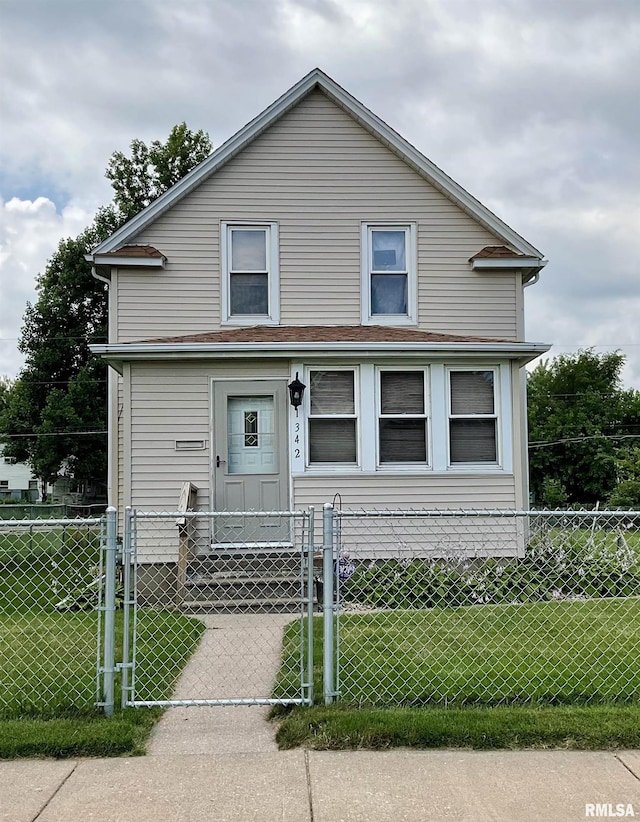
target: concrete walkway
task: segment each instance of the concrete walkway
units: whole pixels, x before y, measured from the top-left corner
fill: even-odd
[[[194,655],[185,668],[173,694],[174,699],[268,698],[279,666],[284,626],[295,619],[297,615],[275,614],[227,614],[200,616],[207,628]],[[153,730],[147,753],[155,756],[171,754],[237,754],[274,752],[278,749],[274,740],[275,726],[267,721],[268,707],[171,707]]]
[[[0,762],[0,822],[428,822],[432,820],[458,820],[465,822],[573,822],[592,817],[640,818],[640,751],[613,753],[597,752],[461,752],[455,751],[313,752],[297,751],[276,753],[215,755],[156,755],[150,757],[69,761],[24,761]]]

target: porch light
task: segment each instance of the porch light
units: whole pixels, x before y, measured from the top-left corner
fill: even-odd
[[[296,409],[296,416],[298,412],[298,407],[302,404],[304,392],[306,387],[299,379],[297,371],[295,378],[288,386],[291,406]]]

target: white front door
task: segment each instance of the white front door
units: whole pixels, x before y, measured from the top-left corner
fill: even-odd
[[[219,381],[214,384],[214,509],[221,511],[282,511],[288,509],[288,464],[286,448],[286,383],[277,381],[259,381],[253,382]],[[284,528],[283,519],[267,517],[257,519],[234,517],[220,520],[214,539],[224,542],[281,542],[288,535],[288,522]]]

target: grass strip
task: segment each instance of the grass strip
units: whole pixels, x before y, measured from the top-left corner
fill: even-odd
[[[131,756],[144,754],[147,737],[162,711],[145,709],[139,711],[129,709],[109,719],[99,716],[91,718],[0,720],[0,759],[12,759],[22,757],[48,757],[55,758]]]
[[[640,748],[640,705],[616,705],[544,707],[504,706],[489,708],[383,708],[357,709],[337,705],[328,707],[296,708],[280,719],[276,738],[280,749],[302,747],[318,750],[352,750],[361,749],[382,750],[400,747],[423,749],[459,748],[483,750],[496,749],[526,749],[606,750]]]
[[[491,605],[341,614],[339,662],[341,701],[359,706],[462,707],[468,705],[484,706],[634,703],[640,690],[640,600],[633,598],[612,598],[586,601],[530,603],[514,605]],[[296,624],[286,627],[282,664],[274,690],[275,696],[290,692],[294,685],[298,650]],[[322,695],[322,619],[317,616],[314,620],[313,676],[316,699]]]

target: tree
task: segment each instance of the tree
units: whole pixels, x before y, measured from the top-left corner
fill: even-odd
[[[628,450],[622,450],[619,454],[617,469],[619,481],[608,501],[608,507],[613,508],[640,510],[640,447],[636,446]]]
[[[619,482],[619,459],[638,441],[628,437],[640,433],[640,392],[623,389],[620,375],[625,356],[617,352],[597,355],[591,348],[574,354],[561,355],[536,367],[528,378],[529,451],[531,488],[537,503],[551,505],[550,494],[556,499],[565,495],[568,503],[590,504],[607,501]]]
[[[121,152],[116,152],[111,156],[105,175],[111,182],[114,192],[114,205],[125,220],[132,218],[161,194],[176,183],[211,153],[212,146],[208,135],[200,129],[196,134],[187,129],[186,122],[174,126],[165,144],[155,139],[148,147],[143,141],[135,139],[130,144],[131,155],[128,157]]]
[[[211,150],[210,138],[201,131],[192,133],[183,122],[173,128],[166,142],[153,141],[148,148],[141,140],[132,140],[130,158],[117,151],[109,160],[107,175],[115,189],[113,203],[99,211],[91,224],[77,237],[62,240],[37,280],[38,297],[35,304],[27,304],[19,346],[25,357],[25,365],[13,384],[0,390],[0,441],[4,442],[5,453],[21,462],[29,462],[35,475],[45,484],[54,481],[62,468],[80,484],[105,481],[107,461],[106,436],[106,365],[91,354],[89,344],[107,341],[107,286],[94,278],[84,256],[201,161]]]

